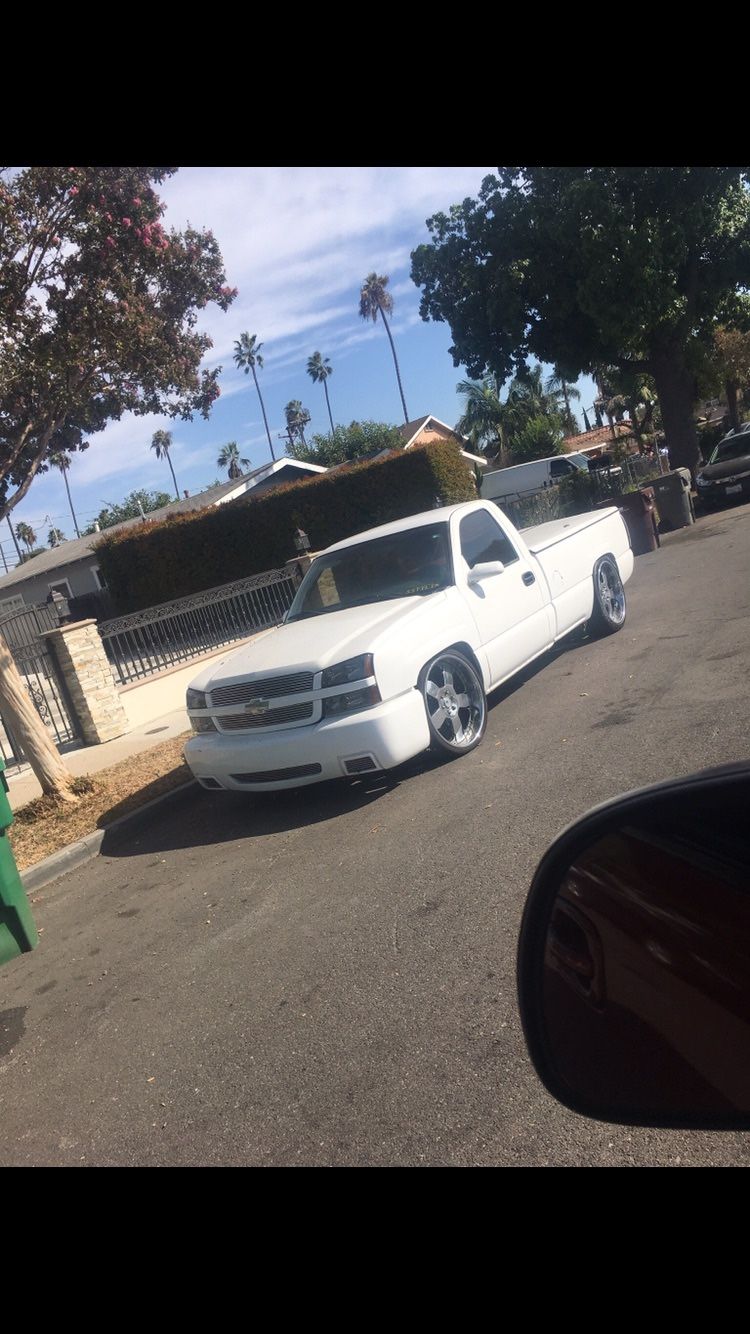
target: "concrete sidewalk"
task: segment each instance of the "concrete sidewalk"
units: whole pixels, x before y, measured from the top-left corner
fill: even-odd
[[[75,744],[61,750],[61,756],[67,768],[76,777],[96,773],[151,748],[159,743],[173,738],[189,730],[190,725],[185,708],[180,707],[152,721],[147,722],[118,738],[95,746]],[[41,794],[41,787],[28,763],[6,771],[11,807],[15,811]]]

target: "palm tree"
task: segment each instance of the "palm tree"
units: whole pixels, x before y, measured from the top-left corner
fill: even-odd
[[[49,463],[61,472],[64,480],[75,531],[77,538],[81,536],[72,502],[70,490],[67,477],[67,472],[70,467],[70,457],[63,451],[54,452],[49,455]]]
[[[234,440],[222,447],[216,463],[222,468],[226,467],[228,471],[228,475],[231,480],[242,476],[242,468],[248,467],[250,461],[246,458],[240,458],[238,446]]]
[[[157,459],[166,458],[169,465],[172,476],[175,489],[176,497],[179,501],[180,496],[170,455],[170,451],[172,446],[172,433],[164,430],[159,430],[154,433],[152,439],[151,448],[155,451]]]
[[[378,275],[374,272],[368,275],[361,289],[360,295],[359,312],[363,319],[372,319],[375,323],[379,311],[390,342],[404,414],[405,422],[409,421],[395,348],[389,325],[385,313],[391,314],[393,309],[393,299],[386,290],[390,278],[385,275]]]
[[[295,436],[299,437],[302,444],[306,449],[306,442],[304,434],[304,430],[311,420],[310,412],[304,408],[300,400],[291,400],[284,409],[290,443],[293,443]]]
[[[256,367],[263,368],[263,358],[260,351],[263,345],[256,342],[257,335],[250,336],[247,332],[243,332],[235,343],[234,361],[238,368],[243,368],[246,374],[252,373],[261,406],[267,437],[273,460],[275,461],[275,455],[273,447],[265,409],[256,374]]]
[[[16,533],[18,540],[24,544],[30,553],[35,546],[37,539],[37,535],[30,525],[24,522],[19,522],[16,527]]]
[[[308,358],[307,372],[313,381],[322,383],[324,388],[332,435],[335,430],[332,416],[327,385],[327,380],[333,371],[329,360],[323,357],[320,352],[316,352]]]
[[[547,379],[545,387],[547,394],[552,398],[562,396],[564,404],[564,410],[562,414],[564,428],[569,435],[579,434],[579,427],[571,408],[570,399],[580,400],[580,392],[566,380],[559,368],[555,366],[554,373]]]
[[[506,431],[505,406],[500,402],[496,378],[489,376],[482,381],[462,381],[457,384],[455,391],[464,397],[464,410],[455,428],[457,432],[468,437],[472,445],[490,454],[498,452],[502,463],[506,462]]]
[[[59,528],[51,527],[48,534],[48,543],[50,547],[56,547],[66,540],[63,532]]]

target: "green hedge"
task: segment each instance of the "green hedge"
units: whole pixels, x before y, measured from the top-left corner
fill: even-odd
[[[113,533],[103,538],[96,551],[108,588],[120,615],[281,566],[295,555],[294,532],[299,526],[307,533],[314,551],[366,529],[433,508],[436,503],[451,504],[476,498],[476,482],[454,442],[436,442],[379,460],[346,467],[251,498],[253,493],[225,505]]]

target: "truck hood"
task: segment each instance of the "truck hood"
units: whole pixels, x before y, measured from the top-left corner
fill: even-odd
[[[279,626],[260,634],[249,643],[210,664],[190,683],[192,688],[204,691],[243,680],[308,670],[314,672],[364,653],[374,653],[390,639],[397,640],[404,624],[430,615],[437,604],[446,599],[446,590],[425,596],[414,596],[344,609]]]

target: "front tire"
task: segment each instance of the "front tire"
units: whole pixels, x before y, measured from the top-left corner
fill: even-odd
[[[487,705],[483,682],[476,668],[465,656],[454,650],[449,650],[440,654],[427,664],[420,675],[420,687],[426,711],[431,740],[431,748],[441,754],[455,757],[473,750],[483,739],[487,721]]]
[[[625,592],[615,557],[607,555],[598,560],[593,570],[594,596],[594,605],[590,625],[593,635],[606,635],[614,633],[621,629],[625,621],[627,610]]]

